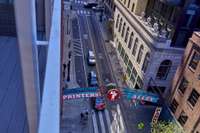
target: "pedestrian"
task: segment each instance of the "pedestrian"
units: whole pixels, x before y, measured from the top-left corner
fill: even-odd
[[[67,66],[64,62],[63,66],[64,72]]]
[[[81,112],[80,117],[81,115],[81,121],[84,117],[84,114]]]

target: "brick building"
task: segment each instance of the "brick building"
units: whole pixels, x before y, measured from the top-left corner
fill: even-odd
[[[200,32],[194,32],[191,38],[190,38],[183,57],[181,64],[178,68],[175,75],[172,85],[172,97],[170,100],[170,107],[175,117],[178,121],[183,127],[186,132],[187,133],[199,133],[200,131],[200,97],[199,99],[200,93],[200,42]]]

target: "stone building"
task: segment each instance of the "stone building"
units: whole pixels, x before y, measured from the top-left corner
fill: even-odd
[[[178,68],[175,75],[172,86],[172,96],[170,100],[170,106],[171,110],[175,117],[178,121],[183,127],[186,132],[187,133],[199,133],[200,131],[200,98],[199,100],[200,92],[200,41],[200,32],[194,32],[191,38],[190,38],[183,57],[181,64]]]

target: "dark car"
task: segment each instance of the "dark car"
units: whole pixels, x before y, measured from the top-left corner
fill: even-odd
[[[88,75],[88,82],[89,86],[96,87],[94,86],[98,86],[97,76],[95,72],[93,71],[91,71]]]
[[[100,111],[105,109],[106,107],[106,105],[104,97],[95,97],[97,98],[93,98],[93,105],[94,109]]]
[[[98,4],[99,3],[91,2],[85,2],[84,5],[85,8],[92,8],[97,6]]]

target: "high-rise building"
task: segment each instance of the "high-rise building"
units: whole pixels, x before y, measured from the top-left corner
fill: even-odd
[[[59,0],[53,1],[35,0],[0,0],[0,74],[0,118],[0,132],[5,133],[39,133],[50,132],[59,133],[60,99],[60,76],[61,66],[60,64],[61,58],[61,1]],[[48,126],[46,125],[48,120]]]
[[[141,88],[160,93],[166,96],[169,92],[170,84],[178,65],[180,64],[181,59],[184,49],[185,45],[184,43],[188,36],[190,32],[183,32],[182,30],[188,31],[188,29],[192,30],[196,27],[198,27],[199,15],[198,4],[190,1],[184,1],[176,0],[172,1],[168,0],[165,1],[163,0],[115,0],[115,7],[116,5],[114,16],[115,25],[114,26],[114,38],[115,46],[118,52],[119,58],[121,59],[124,70],[128,78],[128,82],[130,86],[137,89]],[[191,18],[190,22],[188,19],[183,20],[184,17]],[[181,24],[180,21],[183,23],[185,24]]]
[[[182,126],[187,133],[199,133],[200,131],[200,97],[199,99],[200,93],[200,32],[194,32],[191,38],[189,39],[182,61],[175,74],[172,86],[172,96],[170,100],[170,106],[171,110],[175,117]]]

